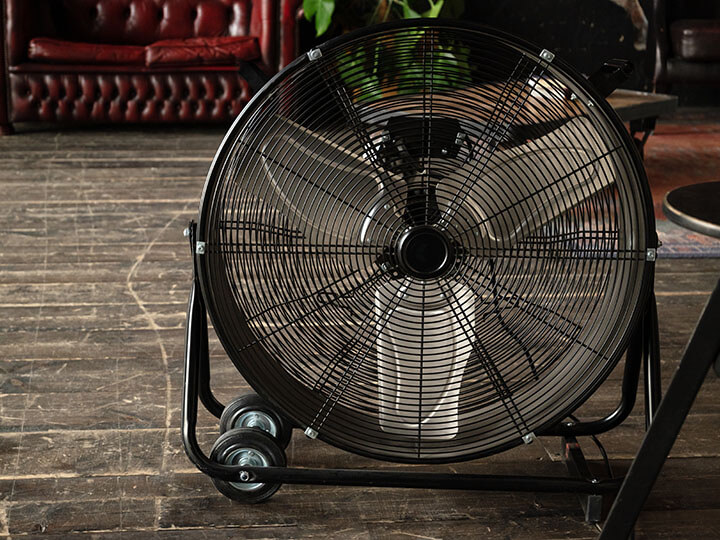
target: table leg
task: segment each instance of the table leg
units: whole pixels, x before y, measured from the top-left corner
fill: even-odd
[[[720,353],[720,335],[717,328],[717,322],[720,318],[720,281],[710,297],[664,397],[625,478],[611,509],[599,540],[621,540],[629,537],[645,502],[673,445],[711,365],[715,363]]]
[[[642,158],[644,159],[644,148],[649,136],[653,134],[656,126],[657,117],[648,117],[643,119],[632,120],[630,123],[630,133]],[[638,136],[641,132],[643,136]]]

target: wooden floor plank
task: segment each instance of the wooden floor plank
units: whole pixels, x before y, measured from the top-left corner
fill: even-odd
[[[266,506],[240,506],[225,500],[185,457],[179,434],[185,309],[191,272],[188,245],[181,231],[196,213],[207,169],[223,135],[223,127],[194,128],[32,131],[0,139],[0,180],[3,185],[0,218],[4,233],[0,249],[0,308],[6,316],[0,324],[0,537],[27,538],[67,537],[111,539],[342,538],[376,539],[397,538],[594,538],[597,530],[585,524],[575,496],[296,486],[285,486]],[[720,538],[720,410],[716,409],[720,380],[710,377],[702,390],[638,525],[638,538]],[[656,282],[662,341],[663,385],[667,385],[706,298],[720,275],[720,259],[658,260]],[[535,443],[484,459],[458,464],[420,467],[427,471],[565,475],[557,439],[542,437]],[[405,471],[413,466],[374,461],[348,454],[296,433],[287,450],[290,462],[312,467],[366,467]],[[619,475],[626,469],[643,434],[642,398],[623,427],[601,437]],[[249,390],[213,335],[210,346],[216,392],[223,402]],[[590,418],[612,409],[617,402],[623,367],[621,363],[577,414]],[[199,440],[207,451],[216,437],[217,420],[201,411]],[[584,445],[594,468],[600,468],[600,452],[588,442]]]

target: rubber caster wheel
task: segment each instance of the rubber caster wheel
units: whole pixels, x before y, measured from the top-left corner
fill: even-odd
[[[218,438],[212,448],[209,458],[218,463],[228,465],[239,465],[259,467],[276,466],[286,466],[286,457],[284,451],[272,436],[265,432],[255,428],[240,428],[227,431]],[[259,483],[231,482],[213,478],[213,482],[218,491],[225,496],[235,501],[251,504],[264,502],[273,496],[282,484],[278,483]]]
[[[220,434],[225,433],[231,430],[241,428],[257,428],[273,436],[281,448],[286,449],[291,439],[293,427],[291,423],[280,414],[259,395],[252,393],[241,396],[230,402],[224,409],[220,419]]]

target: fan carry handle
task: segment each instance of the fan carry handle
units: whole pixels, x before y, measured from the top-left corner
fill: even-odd
[[[630,61],[622,59],[612,59],[607,61],[594,73],[588,77],[588,81],[592,84],[600,95],[605,98],[607,97],[622,84],[627,80],[634,71],[634,66]]]

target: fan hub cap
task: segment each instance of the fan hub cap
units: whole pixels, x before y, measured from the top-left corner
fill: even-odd
[[[446,273],[453,265],[455,258],[454,249],[446,236],[442,231],[430,226],[417,226],[409,229],[403,233],[398,242],[397,247],[398,261],[400,269],[408,275],[423,279],[428,279],[438,277]]]

